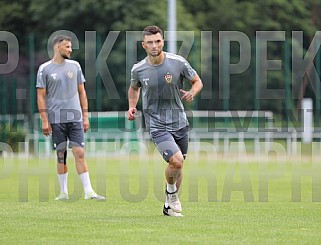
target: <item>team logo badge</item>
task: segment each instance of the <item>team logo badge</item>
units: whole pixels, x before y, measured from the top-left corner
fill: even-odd
[[[164,77],[166,82],[168,83],[172,83],[172,78],[173,78],[171,74],[167,73]]]
[[[74,73],[72,71],[68,71],[67,74],[68,78],[71,79],[73,78]]]

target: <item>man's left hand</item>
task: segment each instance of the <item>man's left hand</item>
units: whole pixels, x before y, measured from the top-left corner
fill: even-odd
[[[192,102],[194,97],[193,93],[191,92],[193,91],[187,91],[180,89],[181,95],[182,95],[181,99],[184,100],[186,100],[188,102]]]
[[[84,132],[87,132],[90,127],[89,121],[87,117],[86,119],[83,120]]]

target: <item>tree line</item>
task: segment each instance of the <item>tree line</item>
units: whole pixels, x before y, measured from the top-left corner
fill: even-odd
[[[293,57],[297,53],[305,55],[314,39],[318,45],[317,32],[321,22],[320,12],[321,4],[318,0],[259,0],[255,1],[245,0],[177,0],[177,31],[181,32],[178,48],[202,76],[205,85],[204,90],[197,101],[192,105],[187,105],[187,108],[205,110],[270,110],[284,117],[286,110],[297,110],[302,97],[312,97],[316,103],[317,99],[315,82],[308,73],[314,70],[319,74],[318,51],[312,64],[302,62],[307,75],[293,79]],[[167,1],[119,0],[81,0],[77,1],[65,0],[20,0],[14,1],[0,0],[0,29],[15,34],[19,42],[19,66],[10,74],[0,74],[0,82],[5,83],[14,79],[19,90],[26,88],[28,104],[36,98],[30,98],[32,86],[36,82],[29,80],[36,77],[29,74],[36,73],[39,65],[50,58],[47,49],[49,36],[59,30],[68,30],[77,37],[79,48],[74,50],[72,57],[81,63],[87,79],[87,88],[91,111],[127,110],[127,90],[129,83],[129,70],[132,63],[144,57],[144,52],[137,40],[129,42],[132,33],[139,32],[147,25],[158,25],[167,31]],[[258,36],[260,31],[285,35],[281,38],[276,36],[266,43],[266,59],[272,62],[264,64],[260,63]],[[220,38],[223,32],[234,32],[244,34],[249,42],[250,49],[242,56],[243,44],[232,40],[226,45]],[[223,64],[227,58],[231,68],[247,58],[243,56],[248,55],[249,63],[241,72],[225,76]],[[288,87],[292,94],[287,97],[283,93],[275,97],[261,95],[263,85],[273,91],[284,91]],[[0,65],[7,61],[7,45],[2,41],[0,45]],[[266,75],[266,83],[262,85],[259,66],[264,70],[264,65],[271,65],[271,70]],[[302,45],[292,38],[295,31],[302,31]],[[136,57],[128,55],[128,50],[137,50]],[[25,107],[17,105],[16,112],[25,111]],[[88,57],[97,64],[101,64],[100,68],[93,65]],[[34,52],[30,54],[30,39]],[[31,58],[34,66],[30,67]],[[107,57],[103,52],[109,52]],[[17,104],[26,102],[22,100]],[[6,86],[0,86],[2,90]]]

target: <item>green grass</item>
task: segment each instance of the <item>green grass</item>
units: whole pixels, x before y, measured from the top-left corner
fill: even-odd
[[[308,158],[299,162],[299,167],[295,161],[270,159],[269,164],[264,159],[232,160],[224,160],[203,154],[196,156],[191,153],[184,167],[184,180],[181,192],[184,218],[166,217],[162,215],[164,180],[163,174],[165,165],[157,154],[142,157],[132,156],[99,157],[87,159],[93,186],[100,194],[107,194],[107,202],[83,201],[81,184],[76,174],[73,162],[69,158],[69,190],[72,199],[67,202],[53,200],[58,191],[58,186],[54,158],[0,159],[0,244],[321,244],[321,207],[320,168],[317,164],[312,169],[312,160]],[[308,175],[299,179],[297,175],[304,172]],[[301,191],[296,187],[300,186]]]

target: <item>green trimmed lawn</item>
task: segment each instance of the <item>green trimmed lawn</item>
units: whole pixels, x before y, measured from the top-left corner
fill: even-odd
[[[59,189],[56,174],[55,158],[0,158],[0,244],[321,244],[321,190],[320,186],[321,174],[319,164],[313,165],[309,159],[299,162],[302,166],[293,161],[285,160],[270,160],[268,164],[261,160],[252,159],[247,161],[225,160],[201,154],[196,157],[191,153],[184,167],[184,178],[181,195],[184,217],[164,217],[162,214],[164,183],[163,175],[165,164],[157,155],[139,157],[135,155],[127,156],[87,157],[93,187],[100,194],[108,196],[106,202],[99,202],[92,200],[84,200],[80,181],[75,173],[75,169],[72,159],[69,159],[69,192],[71,200],[67,202],[53,201]],[[303,172],[308,176],[300,177]]]

